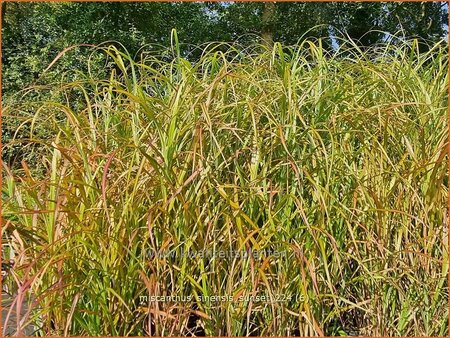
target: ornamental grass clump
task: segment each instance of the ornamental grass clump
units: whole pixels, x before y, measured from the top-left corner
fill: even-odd
[[[17,298],[14,306],[21,306],[32,293],[32,306],[21,322],[12,323],[17,330],[33,322],[39,335],[107,336],[170,335],[376,335],[431,336],[448,334],[447,158],[448,58],[446,42],[438,43],[419,53],[417,41],[389,42],[362,51],[352,41],[342,41],[340,50],[326,53],[319,40],[309,40],[289,48],[276,43],[271,50],[262,46],[245,49],[223,44],[209,44],[196,62],[181,53],[179,43],[160,53],[143,53],[133,58],[120,45],[100,46],[91,53],[104,55],[107,76],[101,77],[89,72],[70,82],[62,74],[60,82],[28,88],[3,108],[3,128],[12,138],[2,147],[27,153],[3,164],[3,245],[12,250],[16,262],[6,283]]]

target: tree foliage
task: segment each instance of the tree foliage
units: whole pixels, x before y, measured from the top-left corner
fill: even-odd
[[[444,2],[341,3],[277,2],[274,6],[267,3],[241,2],[229,3],[212,2],[194,3],[149,2],[143,3],[98,2],[35,3],[8,2],[2,4],[3,16],[2,39],[3,91],[5,95],[35,83],[49,63],[65,48],[78,44],[97,44],[107,41],[120,42],[132,55],[145,45],[158,43],[165,46],[169,44],[171,28],[176,28],[182,42],[186,43],[184,53],[191,53],[191,58],[195,59],[201,56],[189,47],[211,41],[239,42],[245,44],[252,43],[264,34],[272,40],[288,45],[295,44],[308,37],[321,37],[325,48],[332,48],[331,35],[344,34],[366,46],[379,42],[389,33],[393,34],[401,30],[405,36],[434,41],[441,39],[446,34],[447,6]],[[73,49],[67,58],[60,60],[54,69],[54,75],[81,66],[88,57],[82,49]],[[265,9],[272,8],[269,14]]]

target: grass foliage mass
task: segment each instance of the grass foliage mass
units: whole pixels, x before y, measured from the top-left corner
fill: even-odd
[[[15,266],[7,284],[17,295],[15,306],[21,307],[32,293],[33,305],[17,328],[33,321],[41,335],[345,335],[349,334],[427,336],[448,335],[447,159],[448,55],[445,43],[437,43],[426,52],[419,52],[417,41],[386,43],[362,50],[349,40],[333,53],[325,52],[319,40],[307,40],[300,45],[244,48],[221,44],[207,45],[199,61],[193,62],[181,54],[174,33],[172,47],[165,51],[141,53],[133,58],[117,44],[93,48],[92,57],[103,56],[107,76],[101,77],[89,72],[77,75],[73,81],[62,75],[59,82],[27,88],[3,107],[3,133],[11,136],[3,150],[17,155],[14,162],[3,161],[3,243],[15,256]],[[237,255],[186,255],[187,252],[262,252],[242,258]],[[192,297],[188,300],[152,301],[151,296]]]

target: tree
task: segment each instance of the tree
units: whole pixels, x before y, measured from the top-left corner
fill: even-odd
[[[196,3],[162,2],[139,3],[97,2],[42,3],[2,2],[2,37],[3,93],[7,95],[34,82],[59,52],[69,46],[82,43],[93,44],[114,40],[120,42],[133,54],[146,44],[170,45],[170,30],[176,28],[181,42],[185,42],[183,53],[194,60],[201,54],[191,46],[211,41],[233,42],[238,39],[243,45],[263,40],[270,46],[275,40],[285,45],[296,44],[300,39],[321,37],[325,48],[331,48],[330,33],[343,32],[364,47],[382,41],[386,36],[384,32],[393,34],[401,29],[405,35],[434,41],[443,37],[446,30],[444,26],[447,22],[447,4],[442,2],[334,3],[290,2],[242,2],[224,3],[218,2]],[[61,59],[55,67],[55,75],[66,69],[80,68],[89,56],[82,50],[75,49],[70,52],[71,58]],[[427,48],[424,43],[421,48]]]
[[[276,7],[274,2],[265,2],[261,18],[262,26],[261,39],[263,43],[270,47],[273,45],[274,29],[274,25],[276,17]]]
[[[403,2],[398,3],[387,3],[386,5],[389,15],[386,19],[385,29],[392,33],[402,30],[406,37],[414,37],[419,39],[424,43],[420,43],[420,47],[423,51],[428,50],[428,43],[442,39],[446,34],[445,23],[448,28],[448,7],[447,3],[437,2],[423,2],[419,3]]]
[[[386,38],[386,33],[393,34],[400,32],[407,38],[415,37],[425,41],[435,41],[443,38],[446,32],[444,27],[447,23],[447,3],[439,2],[373,2],[371,3],[331,3],[328,8],[330,21],[333,33],[338,35],[338,31],[342,32],[346,34],[361,46],[368,46],[380,42]],[[425,49],[425,43],[421,46]]]
[[[314,38],[321,38],[323,45],[327,49],[331,47],[331,41],[329,37],[330,33],[329,31],[332,14],[329,9],[330,3],[304,2],[281,2],[277,4],[277,14],[275,34],[274,39],[286,45],[291,45],[299,43],[301,39]]]
[[[379,3],[343,3],[337,12],[338,25],[342,27],[344,32],[353,40],[358,44],[362,46],[369,46],[380,41],[383,35],[382,31],[382,26],[383,6]]]

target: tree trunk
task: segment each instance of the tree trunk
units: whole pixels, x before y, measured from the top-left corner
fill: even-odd
[[[275,2],[265,2],[263,11],[262,16],[262,29],[261,38],[263,44],[269,47],[273,47],[274,24],[276,12]]]

